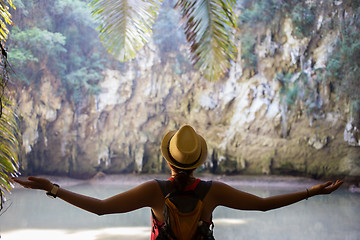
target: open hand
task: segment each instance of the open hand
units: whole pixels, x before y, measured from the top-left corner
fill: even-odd
[[[310,196],[318,195],[323,194],[329,194],[331,193],[340,187],[343,183],[343,182],[344,181],[338,180],[334,183],[330,181],[329,181],[325,183],[317,185],[314,186],[309,189]]]
[[[49,191],[52,189],[53,185],[48,179],[36,177],[30,176],[26,179],[28,180],[22,180],[18,178],[12,178],[12,180],[18,183],[24,187],[24,188],[39,189],[47,191]]]

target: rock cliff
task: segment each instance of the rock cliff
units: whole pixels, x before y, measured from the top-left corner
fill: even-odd
[[[298,100],[292,108],[285,106],[281,96],[282,82],[277,79],[277,73],[292,72],[294,80],[300,73],[306,74],[311,81],[315,79],[319,69],[324,69],[329,55],[339,34],[339,29],[318,33],[322,36],[297,38],[293,36],[294,26],[289,18],[283,18],[275,30],[266,29],[259,33],[255,49],[257,60],[256,71],[246,69],[241,58],[241,43],[239,42],[239,56],[226,78],[215,82],[206,81],[187,61],[179,59],[178,55],[186,57],[186,45],[179,46],[177,51],[163,59],[159,53],[159,47],[153,41],[140,51],[136,59],[127,63],[120,69],[107,67],[103,72],[103,78],[100,83],[101,90],[99,94],[81,99],[77,105],[69,101],[65,94],[60,94],[61,82],[45,68],[36,83],[28,85],[17,84],[13,96],[19,107],[22,117],[23,131],[22,168],[28,174],[41,173],[82,177],[89,177],[100,171],[107,173],[155,173],[168,171],[160,152],[160,143],[165,133],[186,124],[192,125],[207,141],[209,154],[205,166],[200,171],[233,174],[291,174],[318,177],[343,176],[360,177],[360,143],[357,119],[350,110],[347,99],[338,99],[327,81],[310,86],[314,95],[313,102],[317,107],[307,112],[306,100]],[[324,14],[317,23],[318,28],[331,17]]]

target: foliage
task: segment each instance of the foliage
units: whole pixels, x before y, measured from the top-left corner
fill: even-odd
[[[289,117],[291,114],[293,107],[297,100],[298,99],[299,91],[296,80],[294,80],[294,75],[289,73],[283,74],[285,73],[278,73],[275,78],[279,82],[281,87],[279,92],[280,96],[280,101],[281,119],[282,133],[282,137],[285,138],[288,136],[289,131],[287,122]]]
[[[280,99],[281,103],[287,105],[285,106],[290,106],[294,104],[296,101],[298,97],[298,88],[296,83],[297,82],[293,80],[293,75],[289,73],[284,74],[282,73],[278,73],[275,79],[279,82],[281,86],[280,89]]]
[[[55,55],[60,51],[67,51],[62,47],[65,43],[65,37],[60,33],[54,33],[47,30],[42,30],[36,27],[30,28],[24,31],[20,31],[16,26],[13,30],[12,37],[12,41],[13,39],[15,47],[21,47],[25,49],[31,50],[36,56],[42,56],[46,55],[55,54]]]
[[[98,93],[100,89],[97,83],[102,77],[101,73],[107,57],[106,53],[97,37],[97,33],[94,28],[95,23],[91,16],[90,10],[85,0],[55,0],[49,5],[46,0],[40,1],[30,0],[26,1],[20,0],[15,1],[20,6],[15,18],[19,20],[17,26],[12,31],[9,43],[9,61],[14,67],[16,73],[15,79],[21,80],[27,83],[37,81],[41,76],[43,68],[50,69],[53,75],[62,80],[62,87],[59,88],[59,94],[67,93],[67,97],[77,105],[84,96]],[[22,20],[22,16],[27,16],[26,21]]]
[[[295,37],[300,38],[307,37],[311,34],[315,20],[315,9],[313,6],[307,7],[305,1],[304,3],[303,1],[296,4],[290,14],[294,28],[294,29],[293,33]]]
[[[241,47],[241,57],[244,61],[244,68],[255,69],[256,69],[257,61],[257,56],[255,52],[256,40],[253,36],[254,36],[252,33],[246,32],[240,37]]]
[[[241,58],[244,62],[244,68],[252,70],[256,70],[257,64],[257,55],[255,51],[257,40],[259,33],[259,28],[270,27],[274,26],[279,24],[280,17],[283,15],[282,12],[287,5],[285,2],[281,3],[282,2],[270,0],[262,1],[256,0],[258,1],[243,1],[240,5],[240,13],[238,17],[238,28],[240,29],[240,33],[238,37],[241,43]]]
[[[32,62],[38,63],[41,56],[47,56],[47,58],[54,59],[59,56],[60,52],[66,52],[66,49],[64,47],[66,38],[60,33],[54,33],[47,30],[42,30],[36,27],[26,29],[22,31],[17,27],[14,27],[12,30],[10,47],[9,54],[9,61],[14,67],[16,73],[16,77],[28,83],[29,83],[34,79],[29,79],[29,76],[32,76],[33,69],[29,69],[27,65]]]
[[[233,12],[233,8],[236,2],[235,0],[226,1],[222,0],[178,0],[175,7],[181,12],[182,20],[184,24],[185,33],[187,41],[190,45],[190,57],[193,64],[207,79],[214,80],[221,78],[227,72],[231,65],[231,61],[235,59],[236,51],[235,45],[233,39],[233,31],[236,26],[235,16]],[[151,28],[159,11],[159,7],[162,2],[161,0],[153,1],[130,1],[124,0],[118,1],[98,0],[94,0],[90,2],[93,9],[93,14],[100,23],[100,32],[101,38],[108,50],[122,62],[135,57],[136,52],[148,41],[151,33]]]
[[[0,212],[3,208],[3,204],[5,201],[5,191],[10,191],[11,187],[11,183],[9,175],[13,174],[17,174],[19,168],[17,155],[19,147],[20,137],[19,132],[19,124],[18,119],[10,107],[11,103],[4,96],[4,91],[9,78],[8,76],[9,68],[7,57],[7,52],[5,48],[5,43],[8,37],[9,31],[7,27],[13,24],[9,10],[10,8],[16,9],[11,0],[0,0],[0,46],[1,50],[0,61]]]
[[[169,0],[165,1],[160,9],[158,17],[156,21],[153,26],[153,31],[152,40],[159,50],[162,63],[168,63],[169,61],[172,63],[173,71],[179,75],[189,67],[191,67],[191,64],[185,51],[179,50],[186,45],[186,41],[185,36],[183,31],[177,27],[180,17],[179,13],[174,9],[174,0]]]
[[[12,21],[10,11],[9,12],[10,7],[14,9],[15,9],[15,7],[12,0],[0,0],[0,16],[1,14],[0,23],[0,38],[2,45],[7,40],[9,32],[8,26],[9,24],[9,26],[13,24]]]
[[[300,72],[295,74],[285,73],[287,74],[278,73],[275,79],[278,80],[281,86],[280,89],[280,99],[281,103],[286,105],[287,110],[291,110],[298,100],[302,101],[304,106],[305,111],[309,114],[316,115],[321,107],[321,102],[319,99],[320,97],[318,93],[319,84],[321,83],[323,77],[319,77],[323,72],[319,69],[315,69],[313,76],[309,76],[306,72]]]
[[[8,79],[8,69],[9,67],[7,59],[7,52],[5,48],[5,43],[8,37],[9,29],[8,31],[8,26],[14,25],[13,24],[10,12],[9,10],[11,6],[11,8],[15,9],[15,5],[14,7],[12,0],[0,0],[0,47],[1,51],[0,68],[0,75],[1,73],[0,80],[0,116],[1,118],[3,108],[2,107],[2,101],[4,90],[6,86]]]
[[[0,212],[3,207],[3,202],[5,202],[5,191],[9,191],[12,187],[9,175],[15,176],[18,172],[19,166],[18,156],[20,139],[21,139],[20,130],[19,118],[11,108],[11,104],[7,99],[3,99],[2,105],[3,113],[0,119]]]
[[[162,2],[162,0],[145,1],[133,1],[123,0],[117,1],[97,0],[93,0],[90,5],[93,13],[100,25],[99,27],[100,37],[106,48],[109,52],[113,53],[115,57],[121,61],[126,61],[135,57],[137,51],[147,43],[151,36],[151,28],[158,14],[159,6]]]
[[[153,26],[153,33],[152,38],[154,42],[160,50],[160,55],[166,57],[171,54],[178,51],[180,46],[186,43],[186,40],[183,32],[177,27],[180,16],[177,11],[173,7],[174,3],[170,0],[164,2],[160,9],[158,17],[156,21]]]
[[[210,1],[206,0],[196,1],[191,1],[179,0],[176,5],[176,8],[179,9],[182,15],[182,19],[185,23],[185,33],[187,40],[190,44],[190,53],[192,62],[200,72],[204,74],[204,77],[210,80],[216,80],[222,78],[231,66],[231,61],[235,59],[236,55],[236,49],[233,37],[233,29],[236,28],[236,18],[233,9],[237,1],[228,1],[216,0]]]
[[[305,111],[312,119],[316,119],[320,116],[322,104],[318,90],[322,77],[318,76],[322,74],[321,70],[315,69],[313,75],[309,76],[309,74],[302,72],[297,73],[293,74],[289,73],[278,73],[275,78],[280,84],[280,106],[282,117],[282,136],[285,137],[288,135],[289,131],[287,124],[287,120],[294,112],[299,111]],[[298,104],[301,102],[303,104]]]
[[[242,26],[246,25],[247,28],[254,27],[258,27],[255,25],[259,24],[267,26],[273,22],[276,18],[277,13],[286,6],[285,2],[281,3],[278,1],[270,0],[262,1],[256,0],[258,1],[252,1],[250,6],[244,2],[240,8],[241,12],[238,18],[238,26]]]
[[[360,108],[360,88],[359,89],[360,83],[360,41],[359,43],[360,35],[359,31],[360,21],[359,16],[360,8],[356,8],[354,20],[344,20],[344,23],[341,29],[341,35],[335,44],[332,52],[328,59],[328,62],[326,68],[326,76],[333,84],[339,97],[345,97],[347,98]]]

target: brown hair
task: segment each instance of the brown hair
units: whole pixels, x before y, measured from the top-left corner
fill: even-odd
[[[181,192],[183,192],[185,188],[188,184],[190,179],[190,177],[195,169],[191,169],[185,170],[177,168],[169,164],[170,168],[176,173],[174,177],[173,175],[174,180],[173,183],[176,189],[176,191]]]

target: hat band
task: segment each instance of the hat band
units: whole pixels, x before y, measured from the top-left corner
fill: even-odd
[[[188,164],[181,163],[176,160],[171,154],[169,147],[170,147],[170,142],[172,138],[173,137],[171,137],[168,143],[167,150],[169,154],[170,159],[174,162],[175,165],[181,168],[190,168],[195,165],[199,162],[202,154],[202,147],[198,158],[198,159],[192,163]]]

